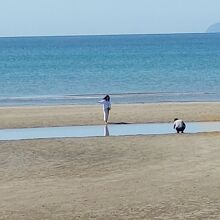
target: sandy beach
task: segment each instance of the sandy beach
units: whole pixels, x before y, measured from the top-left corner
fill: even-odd
[[[220,219],[220,165],[219,161],[220,155],[220,132],[211,133],[136,136],[85,138],[73,138],[13,141],[0,141],[0,219],[20,220],[27,219],[143,219],[159,219],[163,220],[180,219]],[[102,106],[52,106],[50,107],[16,107],[0,108],[0,114],[1,128],[55,126],[97,124],[102,124]],[[220,121],[220,103],[168,103],[166,104],[113,105],[110,119],[111,123],[125,122],[130,123],[163,122],[170,122],[175,117],[182,118],[186,121]]]
[[[220,154],[219,141],[220,133],[209,133],[211,134],[177,135],[166,135],[122,137],[85,138],[21,141],[0,142],[0,172],[1,176],[0,183],[0,219],[81,219],[202,219],[220,219],[220,169],[219,158]]]
[[[0,107],[0,128],[11,128],[34,127],[62,126],[81,125],[88,125],[103,124],[103,120],[102,105],[93,105],[89,106],[87,105],[81,106],[73,105],[71,106],[53,106],[19,107]],[[136,104],[112,105],[109,122],[112,123],[138,123],[161,122],[172,122],[175,117],[181,118],[186,121],[220,121],[220,102],[211,102],[209,103],[176,103],[142,104]]]

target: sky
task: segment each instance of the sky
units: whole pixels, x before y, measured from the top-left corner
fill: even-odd
[[[208,27],[212,24],[220,21],[220,0],[0,0],[0,37],[11,36],[45,36],[72,35],[127,34],[152,34],[175,33],[198,33],[205,32]]]

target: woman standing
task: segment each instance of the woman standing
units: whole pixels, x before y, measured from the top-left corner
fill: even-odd
[[[111,108],[110,96],[108,95],[106,95],[102,100],[98,101],[100,104],[103,104],[103,111],[104,117],[104,121],[107,125],[108,122],[109,112]]]

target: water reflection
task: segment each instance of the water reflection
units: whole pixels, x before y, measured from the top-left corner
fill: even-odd
[[[104,128],[104,136],[109,136],[110,134],[109,135],[109,130],[108,125],[105,125]]]

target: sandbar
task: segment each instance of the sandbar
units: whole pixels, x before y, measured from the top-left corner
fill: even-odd
[[[66,126],[79,125],[88,125],[103,124],[103,120],[102,105],[71,105],[67,106],[63,105],[64,106],[42,106],[20,107],[0,107],[0,128],[13,128],[36,127]],[[181,118],[185,121],[220,121],[220,102],[209,102],[207,103],[168,103],[146,104],[112,104],[112,108],[110,115],[109,123],[139,123],[162,122],[172,122],[174,118]]]

